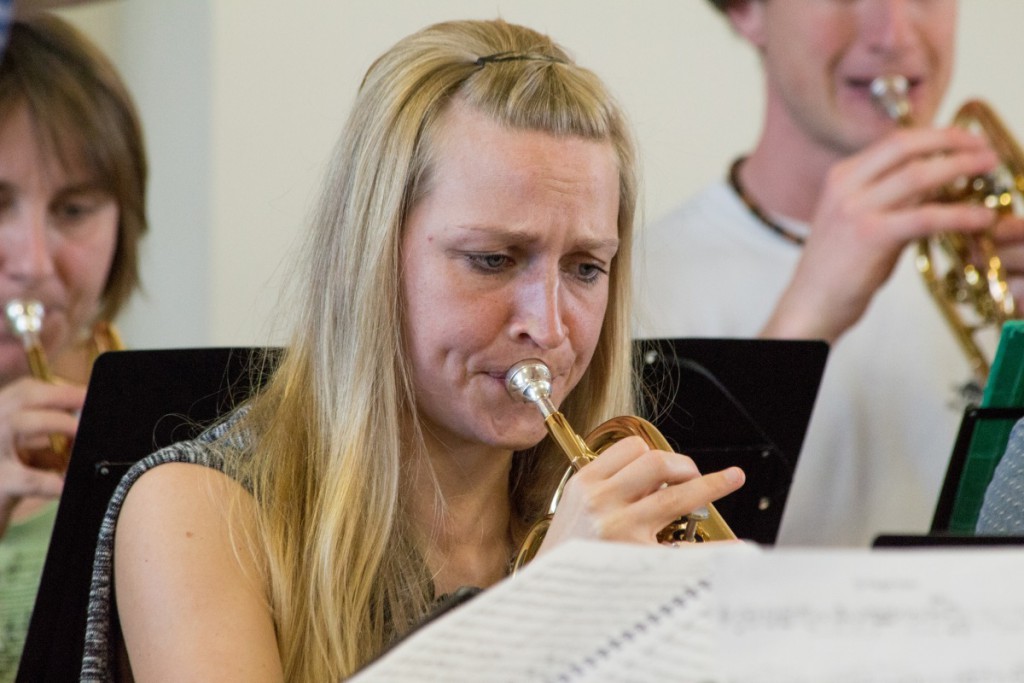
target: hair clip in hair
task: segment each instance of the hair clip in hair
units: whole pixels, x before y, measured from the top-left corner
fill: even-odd
[[[477,58],[475,62],[476,66],[484,66],[489,63],[495,63],[515,61],[543,61],[553,63],[566,64],[566,61],[555,56],[542,54],[532,53],[503,52]]]

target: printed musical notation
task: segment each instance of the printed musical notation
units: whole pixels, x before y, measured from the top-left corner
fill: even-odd
[[[773,551],[751,564],[722,563],[714,584],[719,606],[716,616],[720,647],[730,650],[742,647],[743,657],[730,661],[726,680],[798,683],[824,680],[879,683],[942,682],[1003,683],[1024,681],[1024,591],[1012,577],[1024,570],[1024,550],[919,550],[893,551]],[[786,651],[796,660],[787,662],[781,653]]]
[[[739,543],[678,549],[575,542],[538,559],[519,576],[498,585],[421,630],[355,679],[361,683],[376,681],[550,681],[554,683],[676,681],[699,683],[796,683],[826,681],[842,683],[1024,683],[1024,592],[1018,586],[1024,571],[1023,550],[763,551]]]
[[[454,683],[489,681],[549,681],[563,683],[580,680],[597,680],[602,671],[631,666],[632,659],[658,634],[685,623],[694,640],[707,639],[711,631],[701,635],[708,607],[708,568],[697,554],[684,565],[663,562],[667,549],[653,548],[654,552],[635,553],[628,545],[581,543],[539,558],[513,579],[508,579],[420,631],[354,680],[366,683],[373,681],[450,681]],[[677,670],[670,680],[709,680],[705,678],[682,679]],[[697,658],[692,667],[702,666]]]

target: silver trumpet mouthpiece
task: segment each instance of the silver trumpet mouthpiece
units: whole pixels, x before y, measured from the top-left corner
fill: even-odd
[[[909,85],[906,77],[897,74],[880,76],[873,79],[870,85],[871,94],[875,100],[892,120],[902,123],[908,123],[910,119],[910,104],[907,96]]]
[[[42,303],[34,300],[13,299],[6,304],[5,313],[10,327],[13,332],[23,337],[35,337],[41,330],[45,311]]]
[[[541,411],[545,418],[554,413],[555,409],[550,401],[552,387],[550,370],[542,361],[535,359],[528,359],[516,363],[508,370],[505,377],[506,389],[511,396],[521,401],[535,403]]]

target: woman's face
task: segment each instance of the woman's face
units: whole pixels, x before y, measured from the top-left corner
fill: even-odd
[[[46,307],[41,336],[46,354],[52,359],[70,347],[96,314],[113,258],[119,215],[118,207],[111,195],[97,187],[78,160],[71,158],[66,167],[51,153],[40,147],[37,133],[24,106],[18,106],[0,124],[0,306],[17,297],[38,299]],[[29,372],[21,340],[10,332],[4,316],[0,341],[0,383],[5,383]]]
[[[406,223],[402,244],[402,279],[408,347],[412,356],[417,404],[428,438],[452,449],[483,445],[506,451],[534,446],[546,433],[536,407],[514,401],[505,390],[504,376],[508,368],[519,360],[538,357],[552,369],[554,402],[558,404],[576,384],[589,364],[598,340],[609,296],[609,274],[618,246],[619,177],[615,153],[610,143],[505,128],[463,103],[455,101],[445,115],[427,193],[414,207]]]

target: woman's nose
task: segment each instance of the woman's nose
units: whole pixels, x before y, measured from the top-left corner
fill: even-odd
[[[541,349],[555,348],[564,342],[567,336],[567,330],[563,308],[565,304],[560,280],[557,273],[546,274],[533,278],[522,283],[516,288],[514,305],[515,309],[511,329],[512,336],[520,340],[528,340]]]
[[[26,211],[0,227],[0,250],[2,250],[2,267],[8,278],[21,282],[32,283],[43,279],[54,273],[54,265],[46,227],[46,217]]]

